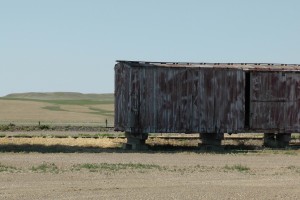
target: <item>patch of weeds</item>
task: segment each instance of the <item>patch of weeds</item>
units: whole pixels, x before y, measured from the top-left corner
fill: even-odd
[[[273,154],[278,155],[278,154],[293,155],[298,155],[298,152],[292,149],[278,149],[280,150],[272,149],[265,149],[260,152],[258,153],[263,154]]]
[[[100,138],[115,137],[124,137],[125,135],[121,133],[119,134],[103,133],[94,134],[82,133],[83,134],[78,134],[79,137],[86,138]]]
[[[4,134],[0,134],[0,138],[6,137],[6,135]]]
[[[184,174],[189,172],[193,172],[193,170],[187,168],[183,168],[173,167],[173,168],[166,170],[170,172],[180,173],[181,175],[185,175]]]
[[[72,169],[78,171],[83,170],[87,170],[90,172],[117,172],[123,170],[136,170],[140,172],[143,172],[143,170],[152,170],[154,169],[159,170],[163,170],[164,168],[158,165],[152,164],[131,163],[119,163],[115,164],[105,163],[87,163],[83,164],[74,165]]]
[[[107,133],[100,133],[95,135],[100,138],[105,138],[114,136],[114,135]]]
[[[69,138],[71,136],[65,135],[61,134],[63,135],[54,135],[51,137],[56,138]]]
[[[95,134],[95,136],[100,138],[115,137],[125,137],[125,134],[123,133],[116,134],[106,133],[97,133],[99,134]]]
[[[65,125],[67,126],[63,126],[63,129],[66,131],[70,130],[72,127],[69,125]]]
[[[7,166],[0,163],[0,173],[3,172],[10,172],[11,173],[19,171],[20,170],[15,167],[11,166]]]
[[[289,166],[286,168],[292,171],[300,174],[300,167],[298,166]]]
[[[289,155],[296,155],[298,154],[294,151],[285,151],[284,154]]]
[[[96,136],[92,134],[82,133],[83,134],[78,134],[79,137],[84,138],[91,138]]]
[[[202,172],[205,172],[214,170],[216,168],[213,166],[206,166],[196,165],[194,168],[194,170],[200,172],[198,171]]]
[[[94,112],[89,112],[92,114],[96,114],[110,117],[114,116],[114,111],[111,111],[98,108],[90,107],[88,108]]]
[[[13,137],[18,138],[32,138],[32,136],[27,134],[16,134],[18,135],[14,135]]]
[[[162,167],[162,170],[170,172],[180,173],[182,175],[187,173],[204,172],[212,171],[216,168],[212,166],[207,166],[195,165],[197,166],[181,167],[174,166],[172,167]]]
[[[11,123],[7,125],[7,124],[0,125],[0,131],[11,131],[15,130],[16,126],[15,124]]]
[[[224,171],[235,171],[242,172],[246,172],[250,171],[250,168],[246,166],[239,164],[231,166],[225,165],[224,169],[226,170]]]
[[[40,125],[39,128],[41,130],[49,130],[50,128],[50,126],[48,125]]]
[[[291,139],[300,139],[300,134],[292,134],[291,137]]]
[[[31,167],[31,171],[41,173],[57,173],[59,172],[59,168],[53,163],[42,163],[42,164],[37,166],[33,166]]]
[[[65,110],[60,108],[60,106],[46,106],[41,108],[44,109],[52,111],[67,111]]]

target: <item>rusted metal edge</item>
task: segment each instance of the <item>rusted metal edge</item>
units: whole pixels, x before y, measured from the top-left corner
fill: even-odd
[[[300,64],[294,64],[272,63],[221,63],[199,62],[164,62],[142,61],[138,61],[120,60],[116,60],[116,62],[122,63],[126,63],[130,65],[141,67],[149,67],[153,66],[158,67],[176,67],[180,68],[180,67],[184,68],[191,67],[209,68],[230,69],[239,69],[247,71],[293,71],[297,72],[300,71]]]

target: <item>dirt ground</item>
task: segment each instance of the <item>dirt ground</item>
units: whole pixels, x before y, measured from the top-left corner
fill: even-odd
[[[121,151],[116,149],[108,152],[92,153],[87,152],[77,153],[6,152],[0,153],[0,199],[300,199],[300,150],[264,151],[249,151],[216,153],[216,152],[207,153],[199,151],[147,151],[143,152]]]

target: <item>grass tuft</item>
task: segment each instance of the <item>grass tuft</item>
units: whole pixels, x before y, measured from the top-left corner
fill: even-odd
[[[243,172],[247,172],[251,169],[249,167],[239,164],[231,166],[225,165],[224,169],[227,171],[234,171]]]
[[[57,173],[59,172],[59,168],[53,163],[42,163],[42,164],[37,166],[33,166],[31,167],[31,171],[35,172],[44,173]]]
[[[15,167],[4,165],[0,163],[0,172],[12,172],[10,173],[18,171],[20,171]]]
[[[74,165],[72,169],[78,171],[83,170],[87,170],[90,172],[111,172],[115,172],[123,170],[129,170],[127,169],[134,170],[139,170],[137,171],[156,169],[161,170],[164,168],[158,165],[152,164],[131,163],[119,163],[115,164],[105,163],[87,163],[83,164]]]
[[[286,168],[294,172],[299,173],[300,173],[300,166],[296,166],[290,165],[292,166],[289,166]]]
[[[44,109],[52,111],[66,111],[66,110],[59,108],[61,107],[56,105],[54,106],[46,106],[41,108]]]

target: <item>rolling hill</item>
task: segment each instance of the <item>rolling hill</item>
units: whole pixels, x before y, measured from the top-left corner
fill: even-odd
[[[105,101],[109,101],[109,100],[113,101],[114,96],[115,95],[111,93],[105,94],[87,94],[72,92],[49,92],[45,93],[35,92],[31,92],[29,93],[13,93],[3,97],[1,98],[10,99],[22,99],[41,100],[88,100]]]
[[[14,93],[0,98],[0,124],[11,123],[36,123],[40,121],[44,123],[53,124],[99,124],[104,125],[107,120],[110,125],[113,125],[114,113],[114,94],[86,94],[70,92],[37,93]]]

